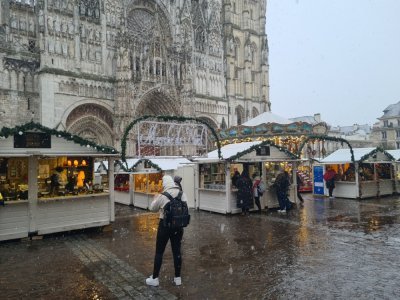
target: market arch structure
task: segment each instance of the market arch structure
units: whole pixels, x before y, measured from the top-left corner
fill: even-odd
[[[154,122],[160,121],[165,123],[174,122],[182,123],[201,124],[207,127],[211,133],[214,139],[220,158],[221,158],[220,147],[221,149],[221,144],[218,136],[214,128],[206,121],[204,119],[192,117],[174,116],[162,116],[146,115],[132,121],[126,128],[121,141],[121,157],[122,161],[126,162],[127,150],[127,141],[129,137],[130,133],[134,126],[138,124],[143,121],[156,121]]]

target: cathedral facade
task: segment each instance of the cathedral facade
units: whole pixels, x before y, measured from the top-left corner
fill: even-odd
[[[0,126],[12,127],[32,121],[60,130],[65,130],[101,144],[113,146],[118,149],[125,127],[135,119],[144,115],[164,115],[191,116],[203,119],[215,128],[225,128],[240,124],[270,109],[268,73],[268,45],[265,30],[266,0],[1,0],[0,23]]]

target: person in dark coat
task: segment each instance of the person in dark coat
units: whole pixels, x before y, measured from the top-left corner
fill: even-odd
[[[277,176],[275,182],[274,181],[274,186],[278,200],[280,209],[277,211],[280,213],[285,213],[291,208],[291,204],[288,198],[288,195],[290,183],[289,175],[287,171],[284,171]]]
[[[234,173],[231,179],[232,183],[232,185],[236,187],[236,183],[239,178],[240,178],[240,174],[238,170],[235,167],[234,172]]]
[[[303,181],[299,174],[297,173],[296,173],[297,189],[297,196],[301,203],[304,203],[304,200],[300,192],[300,188],[303,183]]]
[[[242,215],[244,215],[249,214],[249,210],[251,206],[252,208],[253,202],[252,181],[247,170],[244,170],[241,175],[237,180],[236,183],[236,187],[238,188],[237,195],[237,207],[242,209]]]

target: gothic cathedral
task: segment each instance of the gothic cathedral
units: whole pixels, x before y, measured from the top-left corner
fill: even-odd
[[[48,127],[67,131],[99,143],[120,148],[120,140],[127,125],[136,118],[145,115],[174,115],[193,116],[203,119],[216,128],[227,128],[234,125],[239,125],[265,111],[270,111],[269,86],[268,44],[265,30],[266,12],[266,0],[1,0],[0,21],[0,127],[6,126],[11,127],[33,121]]]

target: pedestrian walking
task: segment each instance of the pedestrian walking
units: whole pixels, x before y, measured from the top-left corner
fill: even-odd
[[[331,167],[327,167],[327,170],[323,176],[324,179],[326,183],[326,187],[328,188],[330,198],[334,198],[333,195],[333,191],[335,187],[335,179],[336,173]]]
[[[248,170],[244,169],[241,175],[237,180],[236,183],[236,187],[238,188],[237,195],[237,207],[242,209],[242,215],[244,215],[249,214],[249,210],[250,208],[253,204],[253,196],[252,187],[253,185],[251,180],[249,176]]]
[[[159,286],[159,273],[161,268],[164,252],[168,241],[170,241],[173,255],[175,273],[174,276],[174,285],[181,285],[182,282],[181,277],[181,267],[182,263],[181,248],[181,242],[184,232],[182,227],[176,228],[171,228],[166,226],[163,221],[164,215],[164,206],[170,201],[167,196],[160,194],[156,195],[150,206],[150,211],[159,211],[160,213],[156,241],[156,249],[155,253],[153,273],[150,277],[146,279],[146,284],[152,286]],[[162,179],[163,188],[163,192],[166,192],[173,197],[177,197],[179,193],[182,193],[181,200],[184,201],[188,201],[185,193],[181,192],[179,188],[175,183],[171,176],[165,174]]]
[[[275,189],[279,204],[279,208],[281,208],[277,211],[280,213],[285,213],[291,208],[291,204],[288,198],[288,193],[290,184],[289,175],[287,171],[283,171],[277,176],[273,185]]]
[[[297,189],[297,196],[301,203],[304,203],[304,200],[300,192],[300,188],[303,184],[303,181],[301,177],[298,173],[297,171],[296,173]]]

